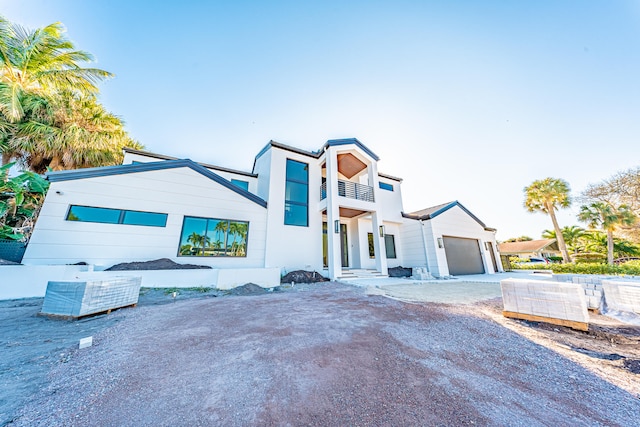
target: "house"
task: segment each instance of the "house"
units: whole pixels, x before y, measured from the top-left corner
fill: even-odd
[[[500,254],[504,256],[517,256],[524,259],[528,259],[532,257],[543,258],[547,258],[555,256],[561,256],[556,239],[542,239],[538,240],[499,243],[499,248]]]
[[[401,189],[402,179],[378,171],[378,156],[356,138],[329,140],[318,151],[308,151],[271,141],[255,156],[252,171],[247,172],[126,148],[123,165],[48,173],[50,188],[23,259],[23,264],[69,264],[85,262],[101,269],[117,263],[169,258],[177,262],[208,265],[216,269],[279,268],[282,273],[300,269],[317,271],[332,279],[371,270],[384,277],[390,267],[425,267],[436,276],[496,272],[502,269],[496,261],[495,229],[489,228],[457,201],[408,214],[404,213]]]

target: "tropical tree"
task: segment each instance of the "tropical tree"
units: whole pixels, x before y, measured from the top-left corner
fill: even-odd
[[[560,208],[567,208],[571,204],[569,184],[565,180],[554,178],[547,178],[535,181],[527,187],[524,188],[525,198],[524,206],[530,212],[542,212],[548,214],[552,221],[554,229],[556,233],[558,245],[565,263],[571,262],[570,261],[566,245],[556,218],[555,211]]]
[[[613,233],[619,226],[628,225],[632,225],[637,219],[635,215],[627,205],[621,205],[616,208],[608,203],[600,202],[594,202],[590,204],[582,206],[578,218],[593,228],[600,228],[607,233],[607,258],[608,264],[613,265],[614,253],[614,244]]]
[[[585,233],[584,241],[585,243],[585,251],[593,253],[600,253],[606,255],[608,252],[608,234],[595,230]],[[638,256],[640,253],[640,249],[638,246],[627,240],[618,238],[614,236],[613,241],[614,258],[633,256]]]
[[[123,146],[142,147],[126,135],[123,122],[117,117],[106,111],[96,98],[98,91],[97,83],[112,76],[109,72],[95,68],[83,67],[84,63],[92,62],[93,58],[89,53],[77,50],[71,41],[64,36],[64,28],[59,22],[32,31],[11,23],[0,16],[0,149],[3,165],[14,159],[32,171],[43,172],[46,168],[61,169],[107,165],[121,163]]]
[[[90,94],[98,94],[97,83],[113,75],[109,72],[95,68],[84,68],[80,64],[93,61],[92,54],[76,49],[73,43],[63,35],[65,31],[61,23],[57,22],[40,29],[29,30],[8,21],[0,15],[0,110],[9,121],[17,123],[24,115],[21,99],[25,94],[35,94],[46,95],[57,92],[71,90],[77,93]]]
[[[579,252],[584,248],[584,244],[583,240],[586,235],[586,230],[578,226],[564,226],[561,232],[568,249],[575,254]],[[542,237],[546,239],[556,239],[556,234],[555,230],[543,230]]]
[[[194,231],[194,232],[189,235],[186,242],[194,244],[193,245],[193,246],[196,250],[196,254],[198,252],[197,249],[201,248],[204,253],[204,247],[209,245],[210,239],[210,238],[205,235],[198,234],[198,233]]]
[[[504,241],[504,243],[514,242],[518,242],[531,241],[534,239],[528,236],[519,236],[521,237],[510,238]]]

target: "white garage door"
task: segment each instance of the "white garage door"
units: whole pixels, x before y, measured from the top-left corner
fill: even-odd
[[[480,250],[480,246],[478,240],[474,239],[447,236],[443,236],[446,256],[450,275],[458,275],[481,274],[485,273],[485,271]]]

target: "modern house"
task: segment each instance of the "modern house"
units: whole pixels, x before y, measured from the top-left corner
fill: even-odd
[[[536,240],[514,242],[507,242],[499,244],[499,250],[502,256],[517,256],[523,259],[528,259],[532,257],[542,258],[546,258],[554,256],[561,256],[556,239],[542,239]]]
[[[48,173],[50,188],[24,257],[23,264],[71,264],[81,262],[95,265],[96,270],[118,263],[168,258],[180,263],[204,264],[219,269],[278,268],[283,273],[300,269],[317,271],[332,279],[364,273],[385,276],[389,267],[425,267],[435,276],[501,272],[495,237],[495,229],[489,228],[457,201],[412,213],[404,213],[401,189],[402,179],[378,172],[378,156],[355,138],[327,141],[318,151],[307,151],[271,141],[256,155],[251,173],[130,149],[126,149],[123,165]]]

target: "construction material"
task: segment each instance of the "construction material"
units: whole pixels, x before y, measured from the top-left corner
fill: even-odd
[[[607,310],[610,310],[640,314],[640,283],[635,282],[608,280],[603,280],[602,284],[604,291],[604,296]]]
[[[78,318],[89,315],[106,312],[107,313],[114,309],[137,304],[141,282],[141,277],[114,277],[106,280],[49,281],[46,292],[41,314],[45,315],[58,316],[69,318]]]
[[[587,331],[589,318],[587,308],[587,299],[581,284],[565,283],[554,281],[537,281],[522,279],[508,279],[500,281],[504,306],[503,315],[506,317],[532,321],[545,322],[562,326],[566,326],[579,330]]]
[[[86,347],[91,347],[93,342],[92,336],[88,337],[80,339],[79,344],[79,349],[88,348]]]

